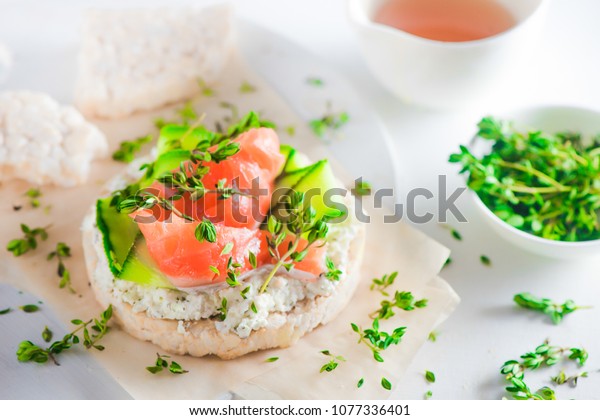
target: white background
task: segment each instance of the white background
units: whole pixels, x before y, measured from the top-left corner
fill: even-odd
[[[508,245],[487,228],[467,197],[462,197],[459,206],[470,222],[457,227],[464,237],[462,242],[454,241],[447,231],[434,223],[419,227],[452,249],[454,263],[442,273],[464,300],[455,314],[442,326],[437,343],[426,343],[401,385],[403,397],[420,399],[429,388],[435,399],[500,399],[503,395],[503,380],[498,370],[503,362],[534,348],[548,337],[557,345],[586,347],[590,353],[588,370],[594,371],[589,379],[583,379],[575,390],[564,385],[556,390],[559,398],[600,399],[600,330],[600,258],[576,262],[561,262],[531,255]],[[382,118],[395,144],[395,155],[402,167],[400,201],[410,187],[427,187],[435,192],[438,174],[448,174],[451,185],[459,186],[463,182],[456,174],[457,168],[446,163],[448,155],[471,137],[478,118],[495,110],[532,104],[571,104],[600,109],[600,3],[596,0],[551,0],[542,42],[526,62],[514,64],[523,70],[514,82],[504,87],[503,93],[486,108],[454,113],[420,110],[403,104],[385,91],[370,75],[362,58],[353,32],[347,20],[344,0],[231,0],[240,15],[291,39],[318,55],[350,79],[364,98]],[[554,326],[542,316],[517,309],[512,303],[512,295],[525,290],[558,300],[573,298],[577,303],[594,305],[595,309],[573,313],[559,326]],[[35,27],[60,12],[56,2],[15,0],[2,0],[0,11],[15,7],[29,11],[21,23],[26,26],[32,13],[37,15],[29,39],[10,40],[10,32],[3,33],[9,45],[18,44],[26,48],[53,41],[37,39]],[[549,385],[548,378],[557,372],[557,368],[531,376],[531,387]],[[426,383],[422,373],[427,369],[436,372],[437,382],[432,385]],[[78,5],[84,4],[108,6],[122,1],[109,0],[101,2],[77,1]],[[492,268],[484,267],[478,260],[482,253],[491,257]],[[419,211],[436,211],[432,200],[421,204]],[[148,1],[129,1],[133,5],[150,5],[168,2]],[[169,4],[203,3],[199,1],[170,1]],[[368,153],[368,139],[365,139],[365,153]],[[569,364],[566,372],[573,371],[573,365]]]

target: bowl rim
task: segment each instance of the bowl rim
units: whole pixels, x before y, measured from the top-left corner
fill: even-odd
[[[488,44],[512,35],[513,33],[518,31],[536,16],[541,14],[548,6],[549,0],[541,0],[527,16],[520,20],[513,26],[506,30],[497,34],[483,38],[469,41],[443,41],[422,37],[403,30],[375,22],[363,12],[358,3],[366,0],[349,0],[347,3],[347,14],[352,23],[365,27],[371,27],[389,34],[403,37],[406,39],[422,43],[427,45],[450,48],[466,48],[475,47]]]
[[[579,248],[590,248],[600,246],[600,239],[572,242],[556,240],[546,239],[519,229],[509,224],[496,215],[481,199],[477,193],[466,185],[468,191],[474,199],[478,207],[482,210],[484,214],[498,226],[522,238],[539,244],[545,247],[560,248],[562,247],[574,249]],[[523,107],[503,110],[497,113],[500,115],[505,114],[512,115],[515,120],[517,119],[516,115],[525,113],[538,111],[563,110],[571,112],[581,112],[597,114],[600,119],[600,111],[596,109],[570,105],[534,105]],[[477,139],[476,135],[473,135],[472,140]]]

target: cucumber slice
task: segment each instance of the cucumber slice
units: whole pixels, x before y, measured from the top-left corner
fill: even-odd
[[[284,155],[286,159],[285,163],[283,167],[278,176],[281,176],[309,166],[310,160],[304,155],[299,153],[292,147],[288,145],[280,145],[280,153]]]
[[[335,200],[339,201],[340,195],[333,195],[329,196],[327,192],[335,188],[341,188],[341,185],[334,175],[331,166],[327,160],[321,160],[310,166],[310,170],[292,187],[295,191],[304,192],[309,200],[316,212],[318,216],[327,216],[331,218],[340,217],[343,213],[343,205]],[[324,199],[326,194],[328,195],[327,200]]]
[[[332,202],[334,197],[328,197],[329,205],[325,204],[324,196],[328,190],[342,187],[334,175],[328,160],[321,160],[309,166],[304,167],[283,175],[276,183],[275,192],[273,196],[273,204],[277,203],[282,194],[291,189],[298,192],[302,192],[306,193],[310,203],[316,211],[318,216],[327,216],[332,218],[339,217],[342,213],[342,205],[339,203]]]
[[[123,269],[117,277],[122,280],[130,281],[141,285],[160,288],[176,289],[158,268],[152,259],[147,248],[146,243],[142,235],[138,235],[136,241],[123,265]]]
[[[319,165],[321,161],[320,161],[311,165],[300,168],[290,172],[283,172],[281,177],[276,180],[276,188],[294,188],[299,181]]]
[[[190,159],[190,151],[179,149],[174,150],[170,150],[159,156],[155,162],[151,164],[151,170],[147,172],[143,179],[140,182],[140,188],[145,188],[151,185],[154,180],[167,172],[170,172],[178,168],[181,162],[185,161]]]
[[[104,248],[109,264],[109,268],[114,275],[118,275],[121,271],[124,263],[132,248],[136,238],[140,232],[138,226],[127,214],[119,213],[115,207],[110,205],[111,197],[99,199],[96,207],[97,225],[102,235]]]

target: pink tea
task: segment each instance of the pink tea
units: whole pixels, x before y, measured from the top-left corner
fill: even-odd
[[[460,42],[476,40],[499,34],[513,27],[516,23],[514,16],[502,5],[494,0],[389,0],[376,13],[375,22],[390,26],[423,38],[448,42]]]

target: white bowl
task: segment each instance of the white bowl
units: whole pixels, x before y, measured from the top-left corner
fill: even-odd
[[[506,120],[513,121],[515,128],[521,131],[534,130],[541,130],[545,132],[552,133],[568,130],[581,132],[586,139],[600,133],[600,112],[582,108],[562,106],[538,106],[499,114],[493,116]],[[573,242],[556,241],[542,238],[520,230],[508,224],[498,217],[485,205],[474,191],[468,190],[477,207],[491,228],[497,232],[502,238],[527,251],[552,258],[563,259],[577,259],[600,255],[600,240]],[[478,155],[477,150],[474,155]]]
[[[377,79],[394,94],[409,103],[413,103],[432,108],[446,109],[463,108],[488,100],[510,81],[510,77],[519,71],[519,63],[527,62],[526,58],[541,32],[547,0],[497,0],[516,17],[517,24],[512,28],[495,36],[468,42],[444,42],[422,38],[373,21],[375,14],[386,0],[349,0],[348,16],[358,35],[359,43],[368,66]]]

